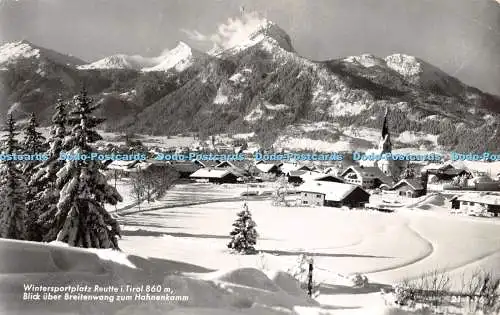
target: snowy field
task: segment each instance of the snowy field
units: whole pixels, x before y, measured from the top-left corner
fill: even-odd
[[[123,253],[112,253],[107,250],[84,250],[4,240],[0,241],[1,302],[6,310],[3,314],[49,314],[56,311],[68,314],[204,314],[212,315],[219,314],[337,314],[341,315],[356,314],[408,314],[388,312],[381,290],[406,278],[417,278],[426,272],[438,270],[449,273],[452,277],[454,288],[458,289],[462,276],[481,268],[500,276],[500,220],[449,215],[442,198],[434,196],[423,198],[392,213],[385,213],[363,210],[346,210],[324,207],[273,207],[270,200],[249,200],[248,204],[256,222],[259,235],[257,246],[259,254],[246,256],[230,254],[227,249],[228,235],[237,212],[241,210],[242,201],[236,201],[238,193],[230,193],[221,185],[212,185],[226,201],[200,197],[204,204],[175,206],[175,202],[187,201],[200,187],[193,186],[191,192],[184,186],[178,186],[165,198],[162,210],[162,200],[146,211],[125,211],[119,219],[123,229],[120,243]],[[40,301],[25,302],[22,310],[15,310],[20,304],[24,284],[94,284],[121,286],[132,283],[157,284],[171,288],[179,296],[188,296],[190,301],[162,302],[143,302],[56,302],[40,307]],[[314,301],[309,300],[288,275],[282,272],[294,267],[301,253],[314,258],[314,280],[320,284],[320,296]],[[370,284],[363,288],[354,288],[348,280],[353,273],[362,273],[368,277]]]
[[[117,181],[116,186],[124,200],[116,205],[106,205],[106,209],[111,212],[116,212],[121,215],[158,209],[175,207],[185,205],[192,205],[222,201],[245,200],[244,194],[248,193],[260,196],[272,194],[274,183],[264,183],[245,185],[247,184],[224,184],[220,185],[207,183],[192,183],[176,184],[168,190],[164,196],[157,200],[150,202],[143,201],[139,205],[134,198],[129,180],[125,178]],[[110,184],[114,185],[113,179]]]
[[[272,269],[286,269],[292,266],[301,252],[313,256],[318,267],[318,277],[327,281],[336,281],[338,273],[347,275],[358,272],[368,275],[371,281],[382,283],[392,283],[408,277],[417,277],[427,271],[440,270],[459,273],[470,267],[484,267],[500,274],[500,220],[489,220],[471,219],[460,216],[451,216],[446,213],[404,209],[392,214],[368,211],[348,211],[325,207],[309,208],[296,207],[288,208],[272,207],[269,201],[250,201],[249,206],[257,223],[260,236],[258,247],[265,257],[227,255],[225,246],[232,223],[241,207],[241,202],[230,202],[174,208],[145,213],[139,213],[125,217],[125,237],[121,242],[123,249],[144,256],[151,256],[151,248],[158,249],[153,256],[169,258],[189,262],[213,269],[225,268],[256,267],[263,263]],[[209,245],[211,250],[199,255]],[[146,240],[150,246],[142,246]],[[126,224],[134,221],[134,225]]]

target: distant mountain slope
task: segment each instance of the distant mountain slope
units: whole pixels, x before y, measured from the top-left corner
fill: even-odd
[[[96,69],[94,70],[105,69],[118,69],[141,70],[146,72],[151,71],[166,71],[173,69],[180,71],[184,70],[192,64],[194,58],[201,56],[201,53],[193,50],[186,44],[180,41],[177,46],[171,50],[167,50],[157,57],[145,57],[138,55],[128,56],[130,55],[119,54],[107,57],[88,64],[78,66],[78,69],[83,70]]]
[[[18,62],[19,60],[28,59],[35,59],[41,62],[52,62],[61,65],[75,66],[83,64],[84,61],[72,56],[62,54],[46,48],[39,47],[27,41],[23,40],[18,42],[3,44],[5,45],[0,46],[0,66],[4,67],[10,64]]]
[[[296,53],[289,36],[275,23],[265,21],[251,32],[223,49],[219,47],[205,54],[194,50],[184,43],[158,57],[148,58],[137,56],[116,55],[88,64],[81,61],[64,62],[61,54],[49,56],[43,49],[39,52],[46,58],[38,58],[35,46],[26,42],[12,46],[0,47],[0,74],[8,104],[1,111],[13,110],[20,115],[34,110],[47,119],[59,92],[66,98],[75,93],[85,83],[96,100],[103,103],[102,115],[108,118],[107,128],[114,131],[129,131],[150,134],[169,134],[194,131],[204,135],[223,132],[256,132],[256,139],[269,147],[279,138],[287,135],[290,126],[317,122],[334,123],[338,128],[355,127],[379,128],[381,115],[386,107],[390,108],[390,129],[396,134],[406,131],[418,132],[436,138],[439,146],[461,150],[500,150],[498,137],[500,102],[499,98],[468,86],[434,66],[416,57],[403,54],[380,57],[368,54],[318,62],[306,59]]]

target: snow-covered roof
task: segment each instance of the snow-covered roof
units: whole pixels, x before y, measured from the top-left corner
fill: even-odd
[[[457,168],[454,166],[449,162],[444,162],[446,163],[430,163],[426,165],[421,168],[421,172],[427,171],[430,170],[437,170],[442,171],[447,170],[451,171],[454,170],[461,171],[464,169]]]
[[[240,168],[243,170],[248,167],[249,163],[245,161],[221,161],[220,163],[215,166],[218,168],[229,167]]]
[[[300,171],[305,173],[303,173],[299,176],[305,181],[309,181],[311,180],[316,181],[320,181],[329,179],[329,178],[338,180],[338,182],[343,182],[344,180],[335,176],[329,174],[325,174],[320,172],[310,171]],[[290,173],[293,174],[293,172]]]
[[[343,182],[345,181],[343,179],[333,175],[329,174],[323,174],[314,178],[313,179],[313,180],[318,181],[331,181],[333,179],[334,181]]]
[[[288,175],[292,177],[301,177],[309,171],[303,170],[292,170],[288,172]]]
[[[236,175],[229,170],[225,169],[216,169],[202,168],[190,175],[190,177],[195,178],[222,178],[230,174]]]
[[[500,207],[500,196],[499,194],[487,193],[468,193],[457,197],[456,200],[461,201],[473,202],[492,205],[499,205]]]
[[[283,173],[287,174],[291,172],[291,171],[304,170],[310,170],[307,166],[294,163],[283,163],[280,168]]]
[[[198,164],[204,167],[215,167],[217,165],[221,163],[221,161],[217,160],[213,160],[203,161],[195,159],[191,160],[192,163]]]
[[[321,194],[325,194],[325,200],[337,201],[341,201],[350,194],[356,189],[363,189],[356,185],[340,183],[332,182],[308,181],[298,187],[297,191],[305,192],[309,192]]]
[[[393,186],[394,189],[401,186],[405,184],[409,186],[414,190],[423,190],[424,188],[422,184],[418,180],[412,179],[403,179],[401,180]]]
[[[123,170],[129,167],[134,161],[133,161],[114,160],[109,164],[107,165],[107,169],[118,170]]]
[[[260,164],[256,164],[256,168],[265,173],[266,173],[272,170],[277,165],[270,163],[258,163]]]
[[[339,172],[339,168],[337,167],[332,166],[325,168],[323,171],[324,174],[337,174]]]
[[[304,173],[300,174],[302,175],[298,175],[304,180],[312,180],[318,177],[322,176],[326,175],[325,174],[313,171],[299,171]]]
[[[339,175],[343,177],[350,171],[352,171],[356,173],[361,177],[368,178],[377,178],[381,180],[382,182],[389,183],[393,181],[377,167],[366,167],[354,166],[350,166]]]

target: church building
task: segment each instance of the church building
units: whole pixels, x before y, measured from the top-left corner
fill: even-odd
[[[377,154],[381,155],[384,154],[388,154],[392,153],[392,145],[388,125],[387,119],[388,115],[388,110],[386,107],[386,110],[383,121],[381,138],[378,146],[378,150]],[[376,166],[386,175],[391,177],[399,175],[397,170],[394,164],[395,161],[383,159],[375,162],[375,166]]]
[[[363,161],[359,164],[365,167],[375,167],[379,169],[383,173],[387,176],[391,178],[398,178],[401,173],[407,166],[407,161],[394,161],[390,159],[381,159],[376,161]],[[382,126],[381,137],[377,148],[366,152],[368,154],[372,153],[379,156],[392,153],[392,146],[388,122],[388,107],[385,112]]]

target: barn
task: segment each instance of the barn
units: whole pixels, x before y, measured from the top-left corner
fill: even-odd
[[[402,179],[397,183],[393,186],[392,190],[397,191],[400,196],[403,196],[412,198],[416,198],[421,196],[425,194],[425,189],[421,182],[419,180],[411,179]]]
[[[304,206],[320,206],[339,207],[346,206],[350,208],[363,207],[369,200],[370,194],[358,185],[349,184],[334,182],[308,181],[297,188],[300,193],[301,203]]]
[[[479,213],[484,212],[492,214],[494,216],[500,216],[500,195],[498,194],[486,192],[487,193],[469,193],[454,197],[450,200],[452,209],[458,209],[472,213]]]
[[[197,180],[207,181],[207,182],[220,184],[225,183],[236,183],[238,180],[238,176],[229,170],[225,169],[218,169],[202,168],[190,175],[190,178]]]

